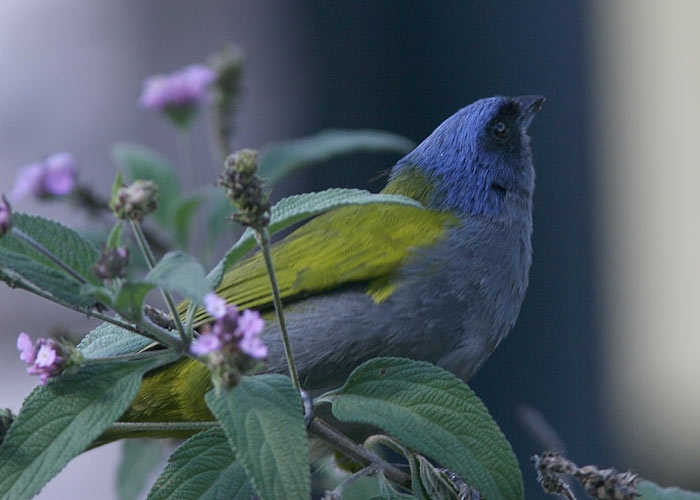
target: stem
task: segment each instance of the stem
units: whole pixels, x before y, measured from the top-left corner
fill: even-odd
[[[125,321],[117,317],[108,315],[98,311],[90,307],[79,306],[59,298],[45,291],[14,272],[10,273],[6,270],[0,274],[5,276],[8,279],[2,278],[10,287],[23,289],[38,296],[64,307],[97,319],[101,320],[150,339],[169,347],[178,348],[182,347],[181,343],[167,331],[158,329],[156,325],[151,325],[147,323],[136,325]]]
[[[288,367],[292,381],[297,391],[301,391],[301,386],[293,355],[284,317],[282,303],[279,290],[270,250],[269,232],[265,226],[261,229],[255,232],[264,257],[271,286],[273,297],[273,301],[282,338]]]
[[[221,425],[216,421],[211,422],[115,422],[109,426],[108,430],[113,431],[136,431],[153,432],[162,431],[166,432],[171,431],[199,431],[209,429]]]
[[[88,364],[97,364],[110,363],[116,361],[134,361],[160,357],[171,353],[170,351],[159,349],[160,350],[146,351],[129,354],[110,356],[99,358],[84,357],[84,361]]]
[[[131,226],[134,233],[135,237],[147,263],[149,270],[156,266],[156,261],[143,232],[139,222],[134,220],[130,220]],[[177,312],[177,308],[170,294],[166,291],[161,289],[161,292],[175,323],[176,328],[184,345],[188,345],[188,338],[181,320]]]
[[[30,236],[19,229],[15,227],[12,227],[12,233],[16,236],[48,258],[81,284],[86,284],[88,283],[86,279],[65,263],[49,250]]]
[[[360,464],[367,466],[375,464],[381,469],[387,479],[409,489],[411,485],[411,479],[410,475],[393,466],[374,453],[362,447],[332,427],[324,421],[316,417],[311,422],[308,428],[309,432],[323,439],[336,449]]]
[[[179,127],[177,135],[178,150],[181,164],[183,168],[186,182],[192,186],[196,186],[198,180],[196,175],[195,160],[192,136],[192,127]]]

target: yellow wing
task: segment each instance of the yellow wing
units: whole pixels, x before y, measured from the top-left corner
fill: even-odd
[[[412,248],[429,245],[439,240],[454,220],[453,216],[442,212],[396,204],[382,204],[378,203],[339,208],[313,219],[272,247],[272,258],[282,298],[286,303],[311,295],[352,283],[367,282],[369,293],[378,303],[391,293],[389,279],[393,270],[406,258]],[[262,256],[259,252],[235,266],[227,272],[216,293],[241,308],[253,308],[264,310],[271,307],[270,283]],[[206,312],[198,311],[196,323],[206,321]]]

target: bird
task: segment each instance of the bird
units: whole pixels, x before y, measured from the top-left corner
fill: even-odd
[[[380,203],[339,207],[311,219],[271,247],[291,344],[302,387],[311,393],[340,386],[353,369],[368,359],[384,356],[402,357],[434,363],[468,382],[514,326],[527,290],[532,256],[532,214],[535,177],[528,127],[546,99],[535,94],[517,97],[495,96],[474,101],[445,120],[421,143],[392,167],[384,193],[407,196],[424,206]],[[203,399],[212,386],[207,366],[194,358],[188,357],[146,375],[134,402],[120,420],[138,422],[181,422],[214,420]],[[259,309],[267,321],[262,337],[268,348],[265,372],[284,373],[287,367],[278,325],[273,316],[269,281],[263,257],[258,252],[228,270],[216,293],[239,308]]]

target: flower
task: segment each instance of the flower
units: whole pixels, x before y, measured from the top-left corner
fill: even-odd
[[[209,354],[220,349],[222,345],[220,338],[216,335],[210,332],[201,335],[193,342],[190,348],[190,352],[195,355],[200,356],[208,355]]]
[[[110,207],[117,218],[141,221],[145,216],[157,209],[158,185],[149,180],[136,180],[129,186],[119,188],[113,195],[110,201]]]
[[[227,311],[227,305],[225,299],[224,299],[213,292],[206,294],[203,299],[204,306],[207,313],[215,319],[219,319],[225,315]]]
[[[17,347],[20,352],[20,359],[28,364],[33,364],[35,359],[34,345],[29,335],[25,332],[21,332],[18,337],[17,342]]]
[[[3,236],[9,232],[12,226],[12,214],[10,205],[6,198],[4,194],[0,198],[0,236]]]
[[[239,313],[235,305],[226,305],[220,297],[212,293],[205,296],[205,305],[210,305],[212,309],[209,313],[213,316],[213,312],[220,313],[222,307],[225,312],[210,325],[205,326],[199,336],[190,346],[190,353],[196,356],[206,356],[206,361],[213,374],[213,379],[215,386],[232,386],[236,384],[242,374],[247,372],[254,367],[257,361],[264,360],[267,356],[268,350],[259,335],[264,331],[265,323],[257,311],[245,310]]]
[[[225,188],[227,196],[239,211],[231,216],[231,220],[253,228],[254,230],[259,231],[270,223],[270,209],[269,194],[263,190],[264,180],[256,175],[258,164],[258,151],[250,149],[243,149],[229,155],[226,161],[224,170],[220,175],[216,184]]]
[[[240,349],[254,359],[264,359],[267,355],[267,347],[262,341],[259,336],[264,330],[265,322],[257,311],[248,310],[244,310],[238,320],[238,328],[242,336],[239,345]]]
[[[187,125],[196,113],[198,106],[207,98],[207,89],[216,79],[216,73],[206,65],[192,65],[167,75],[159,75],[150,77],[145,80],[143,90],[140,99],[141,106],[147,109],[164,112],[177,124],[183,126]]]
[[[21,332],[18,337],[17,342],[17,347],[20,352],[20,359],[28,365],[27,373],[31,375],[39,375],[42,386],[46,384],[49,378],[60,374],[69,366],[76,363],[81,356],[69,345],[53,339],[47,339],[39,338],[35,344],[26,332]]]
[[[102,243],[102,251],[98,262],[92,268],[93,273],[99,278],[105,280],[117,278],[123,278],[126,274],[129,261],[129,251],[128,247],[108,248]]]
[[[59,197],[68,195],[75,189],[77,174],[77,167],[75,159],[70,153],[62,152],[48,156],[37,162],[24,167],[19,172],[14,186],[10,194],[11,199],[16,200],[28,195],[32,195],[41,198]]]

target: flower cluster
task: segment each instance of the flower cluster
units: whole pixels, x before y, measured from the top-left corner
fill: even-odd
[[[153,212],[157,207],[158,186],[153,181],[147,180],[137,180],[129,186],[120,188],[114,193],[110,201],[110,207],[117,218],[122,219],[141,221],[147,215]]]
[[[28,365],[27,372],[31,375],[39,375],[41,384],[46,385],[48,378],[56,376],[63,372],[69,365],[73,365],[76,362],[79,355],[72,347],[62,342],[51,339],[47,339],[39,338],[35,344],[27,333],[21,332],[18,337],[17,342],[17,347],[20,352],[20,359]]]
[[[245,310],[240,313],[234,305],[227,305],[224,299],[213,293],[206,295],[204,301],[206,310],[214,319],[213,323],[204,327],[200,335],[190,346],[190,352],[196,356],[206,356],[208,365],[214,374],[214,380],[227,386],[235,385],[241,374],[252,368],[257,361],[267,358],[267,347],[259,336],[264,330],[265,323],[257,311]]]
[[[14,186],[10,194],[10,199],[16,200],[31,195],[41,198],[59,197],[69,195],[75,189],[77,174],[77,166],[74,158],[70,153],[60,152],[49,156],[37,162],[24,167],[19,172]]]
[[[269,224],[270,218],[270,206],[268,194],[263,191],[263,181],[257,174],[257,150],[243,149],[232,154],[227,158],[225,168],[218,180],[218,184],[226,189],[226,195],[240,211],[231,217],[234,221],[246,226],[249,226],[258,231]]]
[[[146,79],[140,101],[141,106],[148,109],[164,112],[177,124],[183,126],[187,125],[195,114],[198,106],[206,99],[208,87],[216,80],[216,72],[204,65],[193,65],[167,75],[158,75]]]
[[[93,266],[92,270],[98,278],[106,280],[125,277],[129,261],[129,251],[128,247],[107,248],[103,243],[101,255],[97,263]]]

